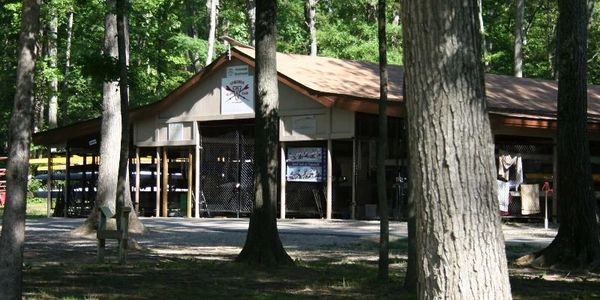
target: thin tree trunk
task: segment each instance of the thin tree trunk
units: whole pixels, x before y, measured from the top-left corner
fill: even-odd
[[[271,265],[292,264],[292,260],[284,249],[278,234],[276,217],[277,197],[278,152],[279,140],[278,91],[276,61],[276,0],[257,0],[256,40],[255,97],[255,173],[255,200],[245,244],[236,261],[250,264]]]
[[[69,86],[69,76],[71,64],[71,52],[73,31],[74,15],[72,9],[68,14],[67,18],[66,31],[65,48],[64,63],[64,67],[63,72],[64,76],[61,87],[61,91],[62,99],[60,107],[62,115],[61,124],[68,124],[70,120],[68,112],[68,102],[69,96],[68,92]]]
[[[394,0],[394,4],[393,15],[392,24],[395,28],[396,27],[400,25],[400,4],[398,0]],[[392,48],[394,48],[398,47],[400,43],[400,39],[399,38],[396,30],[394,30],[392,34],[391,39]]]
[[[7,167],[7,199],[2,220],[2,228],[0,238],[0,299],[22,299],[22,274],[23,252],[25,237],[25,225],[26,197],[29,163],[29,149],[31,141],[33,97],[34,93],[35,53],[36,36],[38,32],[40,7],[39,0],[22,0],[22,7],[17,73],[16,90],[9,129],[9,153]]]
[[[403,4],[404,56],[406,83],[406,102],[410,142],[409,146],[410,166],[409,171],[411,194],[415,202],[418,269],[418,281],[417,294],[418,299],[511,299],[503,235],[495,201],[497,189],[494,173],[493,144],[488,115],[486,109],[483,66],[481,62],[481,43],[477,20],[478,10],[476,1],[462,2],[435,0],[410,1],[405,0]]]
[[[121,214],[122,208],[126,205],[124,196],[131,193],[130,188],[125,184],[129,184],[127,179],[129,155],[129,129],[128,106],[128,46],[126,42],[126,34],[128,33],[126,29],[128,4],[128,0],[117,0],[117,22],[118,44],[118,56],[119,78],[121,125],[121,140],[119,160],[116,207],[117,216]]]
[[[58,18],[56,10],[51,8],[50,11],[50,16],[48,36],[48,55],[49,67],[52,71],[57,69],[57,51],[58,29]],[[49,90],[48,115],[48,124],[51,129],[57,127],[58,119],[58,80],[53,73],[50,79]]]
[[[596,218],[598,208],[593,193],[589,146],[587,131],[587,72],[586,68],[587,50],[587,5],[586,0],[569,1],[561,0],[559,4],[558,37],[558,63],[559,79],[558,83],[557,170],[556,192],[559,200],[558,205],[561,222],[557,235],[548,247],[537,253],[519,259],[518,263],[574,269],[600,268],[600,245],[599,224]]]
[[[187,34],[190,38],[197,39],[198,35],[197,30],[195,25],[196,15],[196,8],[193,0],[185,0],[186,24],[186,28]],[[195,73],[197,73],[202,67],[200,63],[200,59],[198,51],[188,50],[188,56],[190,60],[190,64],[188,67],[188,71]]]
[[[377,146],[377,190],[380,219],[380,236],[379,251],[378,278],[385,281],[389,279],[389,213],[386,186],[386,181],[385,162],[387,151],[387,105],[388,83],[387,60],[386,23],[385,12],[386,4],[386,0],[379,0],[378,5],[378,29],[379,51],[380,85],[379,115],[378,118],[379,134]]]
[[[310,56],[317,56],[317,42],[316,19],[316,7],[318,0],[305,0],[305,21],[310,38],[310,42],[309,53]]]
[[[256,0],[246,0],[246,17],[249,34],[249,39],[250,45],[254,46],[255,44],[255,32],[256,10]]]
[[[514,53],[514,77],[522,77],[523,52],[523,31],[524,9],[524,0],[515,0],[516,8],[515,22]]]
[[[208,65],[213,61],[215,43],[218,12],[219,0],[209,0],[207,4],[209,5],[208,9],[210,18],[209,28],[208,45],[207,56],[205,65]]]

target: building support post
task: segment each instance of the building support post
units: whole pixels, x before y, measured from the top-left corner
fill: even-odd
[[[286,219],[286,159],[285,146],[285,142],[280,142],[280,219]]]
[[[52,206],[52,188],[53,184],[52,179],[52,154],[51,147],[49,147],[48,150],[48,162],[47,167],[48,165],[47,174],[47,217],[51,217],[52,213],[51,214]]]
[[[68,145],[66,145],[65,158],[65,183],[64,188],[65,192],[64,201],[65,201],[64,206],[64,217],[68,217],[68,206],[70,202],[70,198],[71,180],[70,175],[71,171],[70,164],[71,160],[70,159],[71,153],[70,149]]]
[[[333,173],[332,166],[333,168],[332,159],[332,140],[328,138],[327,143],[327,170],[326,201],[326,220],[332,220],[332,212],[333,192],[332,187],[333,189]]]
[[[168,215],[168,196],[169,188],[168,184],[169,176],[169,171],[167,147],[163,147],[162,170],[162,208],[161,206],[162,212],[162,217],[167,217]]]
[[[158,147],[156,149],[156,200],[155,217],[159,217],[160,215],[160,209],[161,189],[161,179],[160,181],[161,175],[161,157],[160,153],[161,149],[162,148]]]
[[[560,217],[558,214],[558,201],[560,201],[560,199],[558,199],[556,189],[557,185],[556,185],[558,173],[558,166],[557,143],[557,138],[553,136],[553,175],[552,182],[554,191],[552,194],[552,222],[557,224]]]
[[[187,191],[187,200],[186,211],[186,215],[187,219],[192,217],[192,197],[193,175],[193,157],[192,148],[188,149],[188,166],[187,170],[188,172],[187,176],[188,180]]]
[[[194,187],[195,203],[195,209],[194,214],[195,218],[200,218],[200,199],[202,195],[200,194],[201,182],[201,170],[200,165],[201,159],[200,155],[201,143],[200,145],[201,138],[198,121],[193,123],[194,128],[193,128],[195,136],[195,161],[194,159],[195,167],[195,183]],[[205,199],[201,198],[205,201]]]
[[[356,219],[356,190],[357,168],[357,159],[358,161],[357,152],[357,142],[356,138],[353,138],[352,143],[353,154],[352,157],[352,168],[351,189],[352,194],[351,197],[351,217],[352,219]]]
[[[140,152],[139,147],[136,147],[135,158],[136,163],[135,178],[135,194],[136,212],[139,216],[140,208],[140,190],[141,176],[140,172],[141,172]]]

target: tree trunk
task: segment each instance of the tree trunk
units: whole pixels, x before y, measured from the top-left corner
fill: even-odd
[[[218,13],[219,0],[209,0],[206,4],[210,6],[208,8],[210,19],[209,28],[208,45],[207,56],[205,65],[209,65],[212,62],[214,53],[215,41],[217,23]]]
[[[47,52],[49,64],[49,68],[52,70],[57,70],[57,50],[58,28],[58,18],[56,9],[50,8],[50,17],[48,35],[48,48]],[[51,75],[49,86],[48,118],[48,124],[51,129],[57,127],[58,121],[58,80],[54,71]]]
[[[256,10],[256,0],[246,0],[246,17],[249,34],[249,39],[250,45],[254,46],[255,44],[255,32]]]
[[[524,0],[515,0],[516,8],[515,22],[514,57],[514,77],[522,77],[523,52],[523,31],[524,9]]]
[[[125,204],[124,196],[131,193],[127,175],[128,171],[129,153],[129,129],[128,106],[128,46],[126,42],[128,32],[126,31],[128,3],[128,0],[117,0],[117,16],[118,50],[119,83],[120,101],[121,125],[121,141],[119,158],[117,191],[116,204],[116,211],[119,216]],[[134,213],[133,208],[131,213]],[[118,218],[117,222],[121,221]]]
[[[9,153],[7,165],[7,199],[3,217],[0,239],[0,299],[22,299],[22,273],[23,251],[25,236],[25,222],[27,185],[29,164],[29,149],[31,141],[33,97],[35,68],[35,42],[39,24],[39,0],[22,0],[22,6],[21,33],[20,34],[16,89],[14,104],[9,127]]]
[[[392,24],[395,28],[396,27],[400,25],[400,3],[395,1],[397,1],[398,0],[394,0],[394,4],[393,15]],[[392,34],[391,39],[392,48],[395,48],[399,46],[400,42],[400,38],[399,38],[396,30],[394,30]]]
[[[86,235],[95,232],[98,222],[98,207],[106,206],[110,207],[113,212],[116,208],[117,187],[119,175],[119,163],[120,159],[121,139],[122,132],[126,132],[128,140],[129,129],[123,130],[122,123],[119,81],[112,81],[103,83],[103,106],[101,132],[100,155],[100,162],[98,179],[97,184],[97,195],[93,210],[84,223],[72,232],[76,235]],[[117,23],[117,19],[114,13],[116,4],[116,0],[106,0],[108,11],[105,20],[105,29],[104,54],[113,58],[118,58]],[[136,214],[133,211],[130,215],[130,232],[142,233],[145,229]],[[131,206],[130,188],[124,188],[125,194],[120,196],[124,199],[126,205]],[[129,187],[129,179],[126,175],[125,187]],[[125,37],[128,46],[128,34],[126,30]],[[127,30],[126,24],[124,29]]]
[[[587,4],[585,0],[569,1],[560,0],[559,4],[558,37],[559,45],[558,52],[559,60],[557,146],[557,170],[556,191],[559,202],[560,227],[554,240],[548,247],[537,253],[518,259],[519,263],[548,267],[584,269],[600,267],[600,237],[598,228],[599,224],[596,218],[597,207],[593,194],[589,146],[587,131],[587,78],[586,69],[587,35]]]
[[[419,299],[511,299],[503,235],[495,196],[497,191],[494,168],[493,144],[485,99],[483,66],[481,62],[481,42],[478,26],[476,1],[462,2],[435,0],[410,1],[405,0],[403,4],[404,56],[406,83],[406,103],[408,120],[410,168],[410,194],[416,206],[416,222],[418,283],[417,294]]]
[[[478,6],[478,12],[479,30],[481,37],[481,41],[482,57],[484,65],[484,69],[487,71],[488,67],[488,63],[486,57],[487,50],[486,47],[486,42],[485,38],[486,36],[483,18],[483,5],[482,0],[478,0],[477,2]]]
[[[245,244],[236,261],[250,264],[271,265],[292,264],[292,260],[286,252],[280,240],[277,228],[276,213],[277,202],[278,147],[279,142],[278,89],[276,63],[276,0],[258,0],[257,5],[256,42],[256,65],[255,72],[256,76],[255,93],[255,155],[254,159],[255,177],[255,200]]]
[[[386,25],[385,13],[386,0],[379,0],[378,5],[378,30],[379,52],[380,84],[379,117],[378,117],[379,135],[377,143],[377,190],[380,219],[380,234],[379,253],[378,278],[385,281],[389,279],[389,215],[386,186],[386,181],[385,162],[387,151],[387,105],[388,83],[387,60]]]
[[[196,16],[196,8],[193,0],[185,0],[186,22],[186,28],[187,34],[190,38],[197,39],[198,35],[195,24]],[[188,67],[188,71],[196,73],[202,68],[200,61],[199,52],[190,50],[188,52],[188,56],[190,60],[190,64]]]
[[[305,21],[310,38],[310,43],[309,56],[317,56],[317,42],[316,19],[316,7],[318,0],[305,0]]]
[[[407,268],[403,286],[405,290],[416,293],[417,285],[417,256],[416,233],[416,212],[415,208],[414,197],[409,193],[407,201],[406,214],[407,219],[408,247]],[[403,79],[403,99],[406,99],[406,76]],[[409,191],[413,189],[410,186],[412,181],[408,180],[409,187]],[[407,157],[410,166],[410,152]],[[406,141],[410,141],[410,136],[407,136]]]
[[[69,96],[68,92],[69,86],[69,76],[71,64],[71,56],[72,38],[74,18],[74,14],[71,7],[71,10],[68,12],[66,28],[65,50],[64,59],[64,67],[63,72],[64,76],[61,87],[61,92],[62,98],[60,107],[62,116],[61,124],[65,125],[70,123],[70,120],[68,112],[68,102]]]

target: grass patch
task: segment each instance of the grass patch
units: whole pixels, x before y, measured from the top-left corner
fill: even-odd
[[[148,298],[163,299],[227,299],[237,297],[245,299],[300,299],[329,298],[410,299],[415,297],[402,289],[402,277],[394,273],[389,282],[381,283],[376,281],[376,266],[365,264],[332,264],[324,262],[299,262],[295,265],[277,268],[253,267],[232,262],[219,262],[206,260],[158,258],[154,261],[133,262],[127,266],[72,263],[32,267],[26,270],[24,275],[24,297],[30,299],[144,299]]]
[[[47,200],[42,198],[35,198],[31,197],[27,199],[26,218],[30,219],[41,218],[47,218]],[[4,206],[0,206],[0,220],[4,213]]]

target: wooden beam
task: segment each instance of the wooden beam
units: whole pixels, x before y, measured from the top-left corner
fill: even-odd
[[[169,164],[168,158],[167,147],[163,147],[162,168],[163,169],[162,174],[162,208],[161,206],[162,212],[162,217],[167,217],[168,215],[168,195],[169,189],[168,191],[169,185],[168,187],[169,171]]]
[[[140,195],[141,177],[141,173],[140,175],[141,169],[140,152],[139,147],[136,147],[135,157],[136,165],[135,186],[135,192],[136,212],[139,216],[140,206]]]
[[[187,209],[186,214],[187,218],[191,218],[192,216],[192,200],[193,172],[193,156],[191,148],[189,149],[188,150],[188,171],[187,178],[188,176],[187,195]]]
[[[332,162],[332,140],[328,138],[327,143],[327,174],[326,181],[327,179],[326,188],[326,219],[331,221],[332,217],[332,203],[333,199],[332,184],[333,177]]]
[[[161,157],[160,152],[161,148],[157,146],[156,151],[156,194],[155,213],[155,217],[159,217],[160,215],[160,211],[161,189]]]
[[[280,142],[280,219],[286,219],[286,159],[285,146],[285,142]]]

